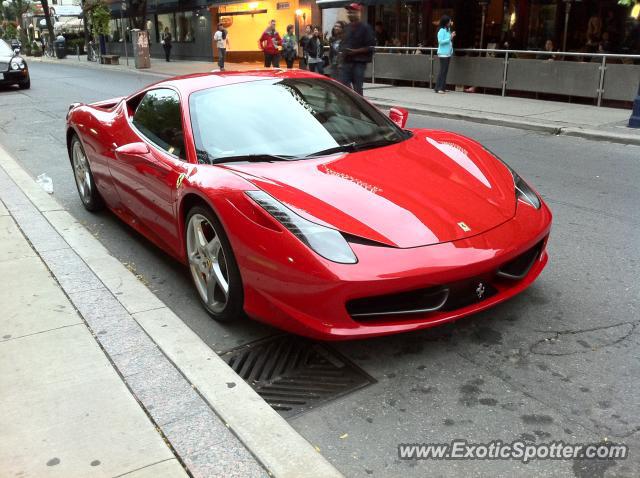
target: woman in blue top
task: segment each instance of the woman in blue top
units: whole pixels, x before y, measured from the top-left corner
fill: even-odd
[[[439,58],[439,72],[435,87],[435,92],[444,94],[446,91],[446,81],[450,60],[453,53],[453,40],[457,34],[450,31],[453,23],[449,16],[443,15],[440,20],[439,29],[437,36],[438,44],[437,54]]]

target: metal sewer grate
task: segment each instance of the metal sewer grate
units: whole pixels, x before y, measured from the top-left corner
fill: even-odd
[[[376,382],[373,378],[340,354],[325,345],[300,337],[285,335],[272,337],[247,344],[229,351],[221,355],[228,365],[236,371],[267,403],[284,417],[289,418],[308,411],[322,404]]]

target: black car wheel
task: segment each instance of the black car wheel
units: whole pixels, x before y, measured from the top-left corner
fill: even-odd
[[[216,320],[223,322],[228,322],[240,318],[243,314],[243,288],[240,273],[231,247],[223,227],[211,210],[205,207],[196,206],[191,209],[186,217],[185,238],[187,258],[193,281],[201,301],[208,313]]]
[[[30,78],[28,78],[28,79],[19,83],[18,84],[19,88],[22,89],[30,89]]]
[[[75,134],[70,142],[70,156],[76,184],[79,195],[85,208],[89,211],[95,212],[100,210],[104,207],[104,203],[96,187],[90,167],[90,165],[81,142]]]

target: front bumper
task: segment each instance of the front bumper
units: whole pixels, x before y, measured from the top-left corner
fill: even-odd
[[[350,265],[332,263],[314,254],[287,231],[279,233],[260,226],[233,207],[236,217],[245,218],[240,230],[225,223],[241,271],[245,294],[245,311],[252,317],[293,333],[319,339],[340,340],[371,337],[426,328],[484,310],[508,299],[528,287],[542,271],[548,260],[546,244],[552,220],[550,210],[543,204],[540,210],[519,202],[515,217],[491,230],[463,240],[407,249],[351,244],[359,263]],[[368,317],[364,320],[350,315],[346,305],[352,301],[412,291],[468,282],[478,278],[493,292],[481,300],[463,303],[459,308],[448,307],[429,312]],[[498,269],[536,246],[540,247],[533,262],[521,278],[511,279],[495,276]]]
[[[2,76],[0,78],[0,84],[16,84],[21,83],[29,79],[29,72],[27,68],[21,70],[10,70],[2,72]]]

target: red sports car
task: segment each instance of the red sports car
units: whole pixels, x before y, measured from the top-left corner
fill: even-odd
[[[552,214],[534,190],[502,161],[473,140],[450,132],[405,128],[407,112],[396,107],[388,117],[357,94],[330,79],[307,72],[276,70],[192,75],[162,81],[128,97],[91,104],[72,104],[68,114],[67,144],[81,201],[90,212],[106,206],[124,221],[188,267],[203,306],[217,321],[239,320],[246,315],[294,333],[322,339],[362,338],[425,328],[486,309],[521,292],[537,278],[547,262],[546,246]]]

